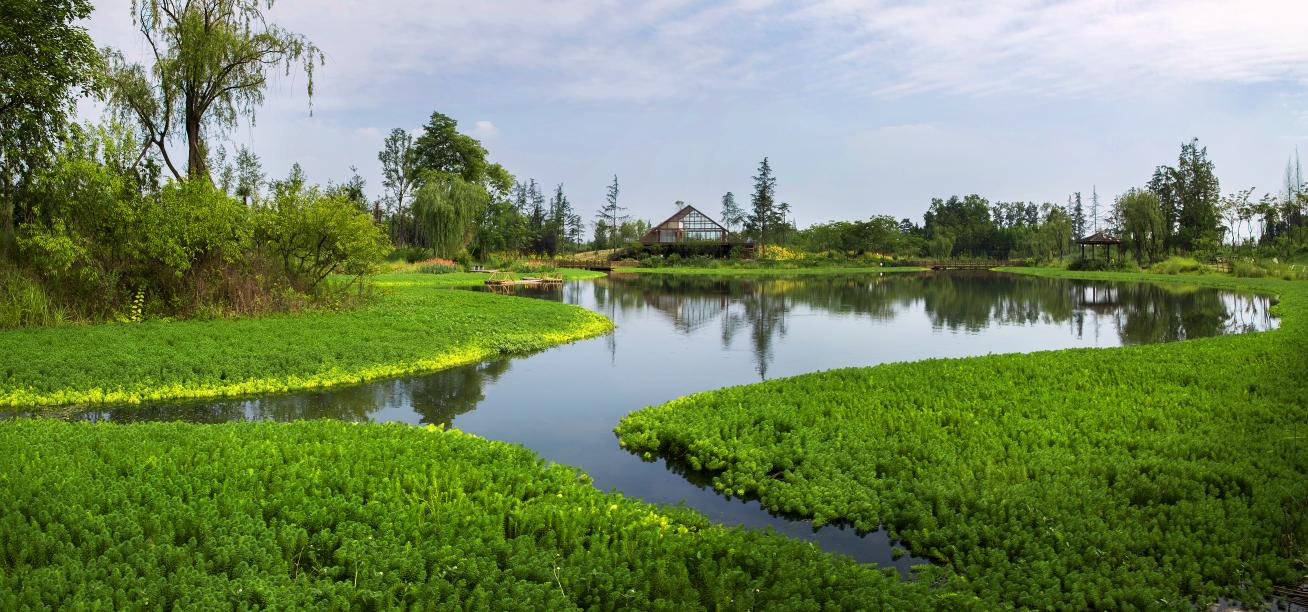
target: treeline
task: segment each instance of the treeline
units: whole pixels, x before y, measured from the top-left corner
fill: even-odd
[[[637,238],[648,230],[648,222],[631,220],[618,203],[619,187],[617,176],[608,190],[607,204],[597,213],[593,241],[587,239],[587,223],[568,197],[561,183],[546,192],[534,179],[516,180],[504,167],[489,160],[487,150],[475,139],[458,131],[456,120],[435,111],[417,137],[402,128],[392,129],[378,155],[383,171],[383,192],[371,206],[376,220],[386,226],[395,245],[407,251],[411,258],[427,255],[452,258],[465,253],[479,261],[494,253],[529,253],[551,256],[584,248],[609,248]]]
[[[838,251],[851,254],[876,253],[941,258],[974,257],[980,258],[1053,260],[1071,255],[1077,239],[1099,232],[1122,239],[1123,249],[1139,263],[1155,262],[1179,254],[1207,260],[1230,256],[1293,258],[1308,248],[1308,228],[1305,224],[1308,194],[1297,153],[1287,164],[1283,188],[1279,194],[1267,193],[1254,202],[1252,188],[1223,196],[1208,151],[1194,140],[1183,144],[1175,166],[1158,165],[1148,183],[1101,204],[1097,189],[1087,199],[1079,192],[1070,195],[1066,204],[990,201],[976,194],[932,200],[920,223],[882,215],[859,221],[832,221],[789,233],[783,243],[810,251]]]

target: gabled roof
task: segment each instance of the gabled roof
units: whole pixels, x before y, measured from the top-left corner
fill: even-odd
[[[1122,241],[1118,238],[1113,236],[1105,231],[1100,231],[1088,236],[1075,241],[1079,244],[1120,244]]]
[[[711,222],[724,232],[730,232],[725,227],[720,224],[710,216],[690,205],[686,205],[676,213],[664,221],[652,227],[653,231],[672,221],[678,220],[692,212],[696,212]]]

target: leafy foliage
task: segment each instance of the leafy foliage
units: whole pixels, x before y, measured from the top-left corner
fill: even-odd
[[[450,608],[476,610],[598,609],[683,610],[779,607],[791,610],[960,608],[975,602],[912,583],[781,536],[716,526],[690,509],[656,507],[595,489],[582,472],[545,462],[525,448],[434,428],[318,421],[216,425],[162,424],[120,425],[11,420],[0,424],[0,488],[0,607],[104,607],[332,609]]]
[[[77,94],[94,93],[100,90],[101,59],[88,33],[75,23],[89,16],[93,6],[86,0],[6,0],[0,7],[0,236],[10,234],[16,222],[28,222],[33,211],[28,201],[20,197],[32,172],[46,163],[59,143]]]
[[[143,291],[146,317],[191,316],[206,314],[257,314],[294,309],[306,301],[304,292],[321,299],[321,282],[328,274],[367,274],[387,252],[385,236],[371,218],[342,197],[327,197],[297,176],[278,182],[268,206],[251,209],[203,180],[158,182],[147,166],[134,165],[140,142],[121,124],[111,122],[101,126],[73,127],[53,160],[31,176],[27,196],[33,213],[15,228],[15,263],[25,277],[38,279],[47,298],[74,318],[95,321],[117,319]]]
[[[242,117],[252,118],[263,97],[269,71],[281,65],[287,71],[298,63],[306,73],[308,95],[313,96],[315,66],[324,63],[325,55],[306,38],[267,22],[263,13],[274,5],[270,0],[132,0],[132,16],[153,53],[153,64],[147,67],[127,61],[120,52],[109,50],[111,102],[121,115],[138,123],[145,148],[155,148],[176,179],[209,179],[207,131],[226,132]],[[187,142],[187,164],[185,175],[172,162],[167,146],[180,132]]]
[[[1183,608],[1221,596],[1258,603],[1274,584],[1298,583],[1308,563],[1308,454],[1297,441],[1308,435],[1308,320],[1308,285],[1210,277],[1187,277],[1186,282],[1278,292],[1283,323],[1279,331],[1140,347],[1063,351],[896,364],[828,372],[703,393],[632,413],[616,428],[623,446],[648,457],[658,454],[711,475],[716,489],[735,496],[757,496],[767,508],[814,517],[817,524],[844,519],[865,530],[885,526],[916,554],[936,559],[956,578],[951,587],[971,591],[990,605],[1048,609]],[[1089,278],[1136,280],[1141,274],[1082,274]]]
[[[324,195],[315,188],[297,185],[278,190],[271,208],[258,211],[259,242],[280,261],[285,272],[312,290],[331,274],[358,276],[371,273],[374,267],[389,251],[386,236],[369,215],[358,210],[355,204],[343,196]]]

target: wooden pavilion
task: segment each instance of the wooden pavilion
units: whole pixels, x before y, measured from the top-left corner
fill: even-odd
[[[1122,240],[1113,236],[1105,231],[1098,231],[1091,235],[1078,239],[1077,242],[1080,246],[1081,259],[1085,261],[1085,248],[1088,244],[1091,248],[1091,257],[1094,257],[1096,246],[1103,246],[1107,260],[1112,261],[1111,252],[1114,245],[1118,246],[1119,256],[1119,261],[1124,258],[1123,244]]]

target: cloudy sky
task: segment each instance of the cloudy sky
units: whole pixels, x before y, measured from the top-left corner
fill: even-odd
[[[716,215],[723,192],[747,198],[758,161],[768,155],[777,174],[779,197],[791,203],[800,224],[881,214],[919,218],[931,197],[977,192],[993,200],[1066,201],[1068,193],[1096,188],[1104,199],[1145,182],[1156,165],[1173,163],[1183,141],[1197,136],[1215,162],[1224,193],[1255,186],[1259,192],[1279,189],[1287,159],[1298,147],[1308,157],[1308,3],[1301,0],[937,0],[910,2],[855,0],[689,2],[684,0],[433,1],[278,0],[269,20],[311,38],[326,53],[310,115],[303,74],[280,75],[253,124],[231,132],[229,142],[250,146],[279,177],[297,160],[314,181],[344,180],[356,164],[375,197],[381,190],[376,154],[391,127],[418,128],[435,109],[454,117],[516,176],[552,186],[560,182],[582,212],[598,207],[612,174],[621,177],[623,203],[635,214],[658,222],[680,198]],[[130,0],[93,0],[97,9],[87,25],[97,44],[140,56],[146,49],[129,16]]]

